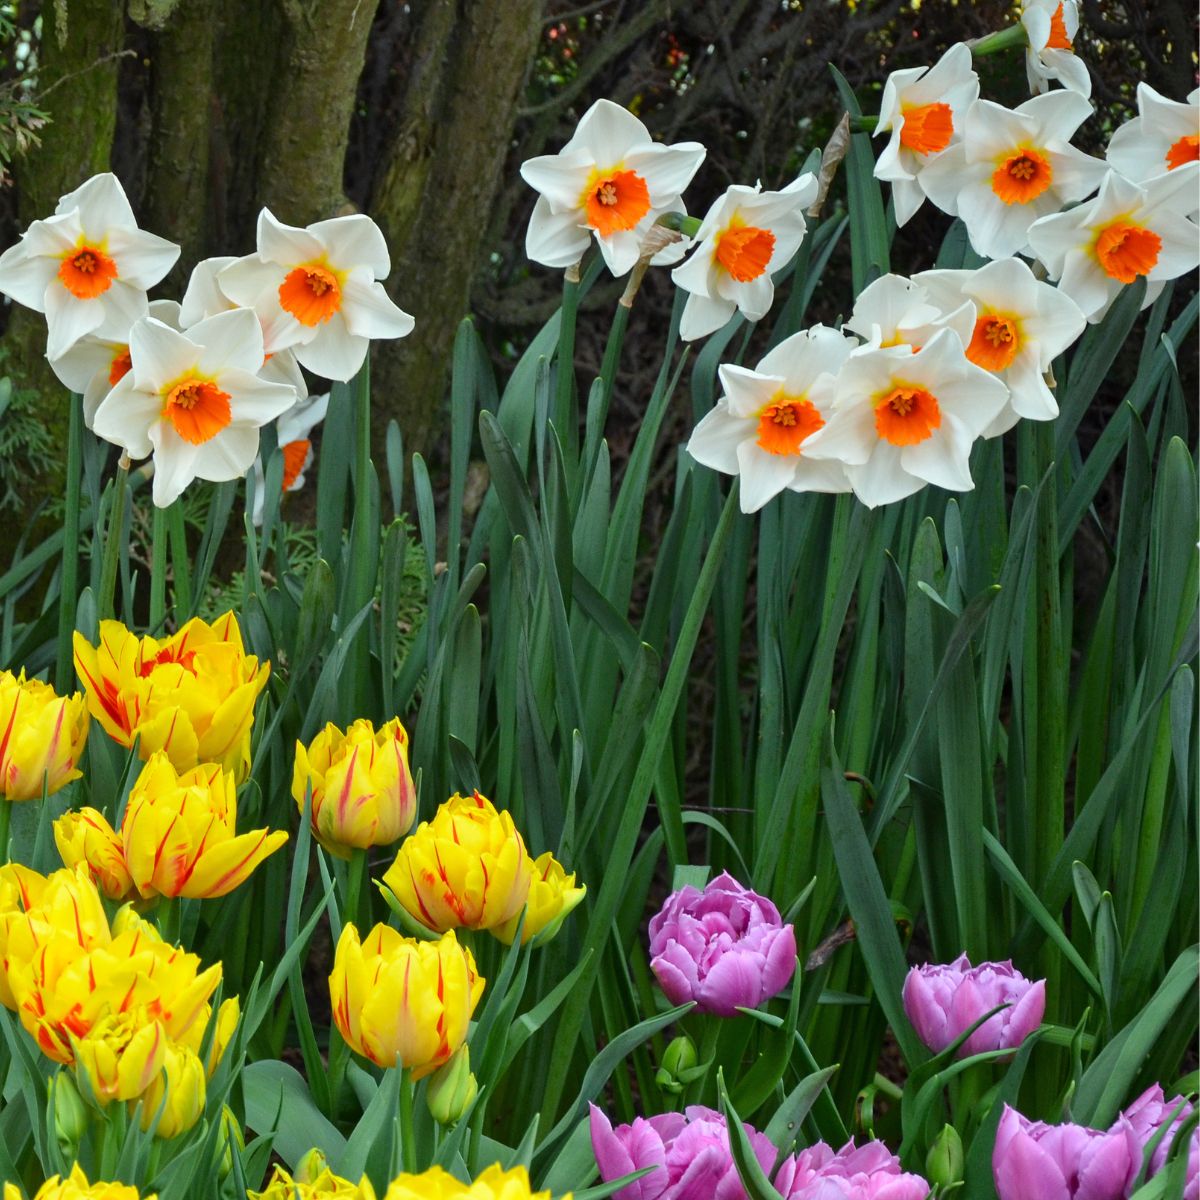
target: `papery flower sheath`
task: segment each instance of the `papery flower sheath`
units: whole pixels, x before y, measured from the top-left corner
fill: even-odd
[[[53,216],[32,222],[19,242],[0,255],[0,291],[29,308],[46,314],[48,328],[47,357],[53,361],[86,335],[118,342],[147,310],[146,291],[168,274],[181,252],[177,245],[140,229],[120,183],[111,172],[96,175],[60,199]]]
[[[858,343],[834,330],[819,325],[786,338],[751,369],[723,363],[718,370],[723,391],[715,407],[699,421],[687,445],[688,453],[698,462],[713,469],[740,477],[739,501],[743,512],[755,512],[787,487],[796,491],[843,492],[850,489],[844,472],[837,463],[807,457],[807,441],[826,423],[834,397],[837,372]]]
[[[1075,52],[1074,44],[1080,26],[1078,0],[1025,0],[1020,18],[1028,39],[1025,59],[1028,83],[1032,93],[1037,94],[1046,92],[1050,83],[1055,81],[1085,98],[1091,97],[1092,84],[1087,67]]]
[[[379,227],[363,213],[333,218],[300,229],[278,221],[268,209],[262,209],[257,225],[257,252],[227,265],[217,273],[218,288],[235,303],[254,309],[262,323],[266,353],[291,348],[302,366],[330,380],[347,381],[361,368],[371,340],[405,337],[414,327],[414,320],[391,300],[380,281],[387,279],[391,268],[388,248]]]
[[[643,236],[661,214],[681,207],[681,196],[705,157],[705,148],[695,141],[666,145],[654,142],[644,123],[621,106],[601,98],[581,118],[572,137],[558,153],[531,158],[521,165],[521,177],[539,193],[526,235],[526,254],[534,261],[550,267],[567,268],[579,263],[594,236],[608,267],[618,277],[628,272],[639,258]],[[677,259],[682,248],[673,246],[651,260],[657,263]]]
[[[927,195],[940,210],[963,219],[973,249],[985,258],[1000,259],[1026,251],[1033,222],[1093,193],[1105,177],[1105,164],[1070,145],[1070,139],[1093,111],[1089,102],[1074,92],[1056,91],[1032,99],[1011,110],[988,100],[977,100],[964,117],[962,141],[924,169],[921,180]]]
[[[139,321],[130,332],[131,367],[99,405],[91,422],[95,434],[125,449],[134,459],[154,455],[153,499],[155,504],[163,508],[175,500],[196,477],[217,482],[238,478],[250,468],[258,452],[259,428],[295,405],[296,393],[291,386],[265,381],[256,374],[263,365],[262,333],[253,312],[237,310],[209,318],[181,333],[150,317]]]
[[[674,283],[689,293],[680,322],[680,337],[686,341],[703,337],[724,325],[737,310],[749,321],[760,321],[770,309],[775,293],[771,274],[786,266],[799,247],[807,229],[803,210],[815,199],[818,188],[816,177],[806,173],[779,191],[761,191],[759,186],[732,185],[711,207],[702,222],[689,258],[671,272]]]
[[[947,965],[928,964],[910,969],[903,987],[903,1000],[906,1014],[924,1044],[936,1053],[943,1051],[987,1013],[1001,1005],[1006,1006],[983,1022],[958,1049],[960,1058],[989,1051],[1017,1048],[1042,1021],[1045,1007],[1045,980],[1029,981],[1008,962],[988,962],[972,967],[965,953]]]
[[[738,1007],[755,1008],[785,988],[795,972],[796,946],[793,926],[782,923],[775,905],[723,872],[701,891],[689,885],[671,894],[649,925],[651,968],[668,999],[675,1005],[694,1000],[701,1011],[725,1017],[735,1016]]]
[[[1021,259],[1011,258],[989,263],[976,270],[937,270],[924,272],[913,278],[929,296],[948,308],[967,300],[973,324],[965,344],[968,360],[1001,378],[1009,390],[1007,404],[983,435],[993,437],[1015,425],[1018,419],[1049,420],[1058,415],[1058,405],[1045,379],[1054,359],[1072,345],[1082,333],[1087,323],[1077,304],[1066,293],[1036,278],[1033,272]]]
[[[979,94],[979,80],[973,68],[971,51],[963,42],[950,47],[936,64],[930,67],[908,68],[892,72],[885,83],[875,135],[890,134],[889,139],[879,156],[874,171],[875,177],[891,183],[897,224],[902,226],[919,210],[926,196],[923,187],[924,170],[951,146],[960,141],[963,116]]]
[[[75,666],[86,691],[90,713],[118,744],[131,749],[136,737],[139,755],[145,759],[162,749],[178,771],[189,769],[201,762],[218,763],[233,772],[240,783],[250,771],[249,745],[255,704],[267,681],[271,666],[244,652],[240,629],[231,611],[210,624],[197,617],[167,638],[138,637],[118,621],[101,621],[98,646],[92,646],[80,632],[74,636]]]
[[[1194,207],[1197,175],[1194,169],[1158,176],[1139,186],[1110,171],[1097,197],[1066,212],[1041,219],[1029,231],[1029,243],[1061,290],[1073,299],[1091,323],[1101,320],[1124,287],[1142,276],[1148,281],[1142,307],[1152,303],[1167,281],[1195,270],[1200,258],[1196,227],[1184,214]]]
[[[90,719],[83,695],[59,696],[48,683],[6,670],[0,672],[0,803],[40,799],[43,793],[53,794],[82,775],[78,765],[86,744]]]
[[[867,346],[852,354],[838,374],[836,397],[827,422],[810,440],[805,451],[814,457],[834,459],[843,465],[856,496],[870,507],[897,501],[931,484],[962,492],[973,487],[968,462],[971,445],[1000,415],[1007,399],[1006,385],[968,360],[958,335],[949,328],[941,330],[916,352],[906,345],[875,349]]]

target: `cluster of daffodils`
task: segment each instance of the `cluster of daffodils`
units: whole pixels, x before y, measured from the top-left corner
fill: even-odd
[[[169,1139],[193,1127],[204,1109],[206,1081],[217,1067],[240,1017],[237,999],[226,1000],[214,1014],[210,1000],[222,977],[220,963],[202,970],[198,957],[165,940],[127,904],[109,922],[98,890],[85,868],[65,868],[45,876],[18,864],[0,866],[0,1002],[15,1013],[44,1055],[71,1068],[80,1092],[101,1108],[121,1101],[140,1116],[141,1127]],[[212,1035],[202,1059],[205,1034],[212,1024]]]
[[[782,491],[852,492],[868,507],[897,501],[930,484],[958,492],[973,488],[968,460],[975,440],[999,436],[1020,420],[1051,420],[1059,412],[1049,381],[1051,364],[1139,278],[1146,282],[1145,303],[1200,262],[1196,216],[1200,207],[1200,89],[1178,103],[1141,84],[1137,94],[1139,116],[1115,132],[1103,160],[1082,152],[1070,140],[1092,113],[1088,70],[1072,49],[1080,24],[1075,0],[1026,0],[1021,28],[1033,98],[1011,110],[982,97],[970,47],[957,43],[935,65],[892,72],[885,84],[875,134],[887,138],[874,172],[891,186],[897,224],[904,225],[927,200],[963,222],[975,253],[991,261],[976,270],[943,270],[880,278],[858,296],[851,318],[839,330],[818,325],[781,341],[753,368],[724,363],[718,371],[724,393],[696,427],[687,448],[699,463],[739,477],[742,510],[754,512]],[[772,275],[788,265],[806,235],[805,212],[818,196],[818,180],[807,174],[777,192],[735,185],[718,198],[700,223],[688,218],[680,195],[704,159],[699,145],[657,145],[636,117],[601,100],[581,120],[575,135],[559,153],[527,161],[521,174],[540,193],[526,239],[529,257],[548,266],[575,266],[594,238],[611,270],[620,275],[640,260],[649,266],[689,255],[671,274],[687,295],[679,330],[684,341],[704,337],[739,313],[749,322],[764,318],[773,303]],[[664,247],[666,228],[693,233]]]
[[[299,488],[311,456],[310,430],[326,413],[327,394],[311,395],[302,368],[332,381],[347,381],[361,368],[371,339],[405,337],[414,321],[391,301],[380,282],[390,273],[390,259],[382,234],[370,218],[358,214],[319,222],[304,229],[285,225],[264,208],[258,222],[256,252],[241,258],[211,258],[196,265],[180,302],[148,299],[147,292],[175,266],[180,247],[140,229],[118,179],[110,173],[95,176],[60,200],[53,216],[32,223],[19,242],[0,255],[0,292],[47,317],[47,359],[62,383],[83,397],[83,415],[90,429],[135,459],[153,456],[153,502],[169,506],[194,479],[233,480],[255,467],[258,482],[254,514],[261,521],[264,474],[259,454],[260,429],[273,421],[284,461],[283,490]]]

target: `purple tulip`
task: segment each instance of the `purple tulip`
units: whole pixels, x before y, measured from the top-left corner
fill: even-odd
[[[1168,1125],[1167,1131],[1157,1145],[1150,1159],[1147,1177],[1152,1177],[1163,1169],[1173,1148],[1173,1143],[1179,1128],[1194,1110],[1192,1104],[1179,1095],[1167,1102],[1160,1085],[1156,1084],[1149,1088],[1121,1113],[1118,1124],[1123,1117],[1132,1127],[1137,1140],[1143,1151],[1163,1125]],[[1194,1129],[1190,1138],[1184,1200],[1200,1200],[1200,1129]]]
[[[784,1160],[774,1181],[775,1188],[785,1200],[922,1200],[929,1195],[930,1186],[922,1176],[903,1172],[899,1160],[882,1142],[872,1141],[858,1147],[851,1141],[836,1152],[822,1141]]]
[[[699,1010],[726,1017],[735,1015],[737,1007],[755,1008],[787,986],[795,970],[796,946],[793,926],[783,924],[775,906],[767,899],[742,886],[725,872],[700,891],[690,885],[671,895],[650,923],[651,967],[667,997],[676,1005],[695,1000]]]
[[[1141,1166],[1141,1149],[1132,1125],[1122,1117],[1107,1133],[1073,1124],[1050,1125],[1030,1121],[1006,1104],[998,1128],[993,1153],[993,1176],[999,1200],[1122,1200]]]
[[[659,1168],[615,1192],[614,1200],[748,1200],[731,1155],[726,1124],[722,1114],[701,1106],[688,1107],[684,1114],[673,1113],[646,1119],[638,1118],[631,1124],[614,1127],[596,1105],[589,1106],[592,1145],[602,1180],[608,1182],[645,1167]],[[771,1171],[777,1151],[764,1134],[744,1125],[751,1146],[764,1171]]]
[[[1015,1049],[1041,1023],[1045,1007],[1045,980],[1031,982],[1013,968],[1011,962],[983,963],[973,968],[965,953],[948,965],[929,964],[909,970],[903,989],[904,1008],[920,1039],[935,1053],[943,1051],[985,1014],[1003,1003],[1009,1005],[980,1025],[957,1052],[960,1058],[989,1051]]]

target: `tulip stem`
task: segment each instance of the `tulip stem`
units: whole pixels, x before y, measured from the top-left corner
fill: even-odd
[[[149,618],[149,629],[152,635],[159,636],[162,631],[161,626],[165,620],[166,610],[167,511],[168,510],[154,505],[151,544],[151,564]]]
[[[715,1056],[723,1019],[706,1013],[703,1017],[703,1031],[698,1058],[698,1065],[710,1067]],[[705,1086],[713,1073],[709,1070],[688,1085],[684,1108],[701,1102]]]
[[[362,933],[363,925],[360,919],[364,882],[368,872],[367,850],[355,847],[351,849],[351,855],[348,867],[345,907],[341,914],[342,924],[353,923]]]
[[[411,1072],[408,1068],[395,1068],[401,1070],[399,1100],[399,1117],[403,1171],[415,1175],[417,1171],[417,1158],[414,1134],[413,1106],[414,1094],[414,1084]]]
[[[63,527],[63,551],[60,590],[55,685],[60,694],[68,694],[73,687],[73,642],[78,596],[78,558],[81,494],[83,423],[81,397],[71,393],[68,404],[69,412],[68,443],[65,484],[65,507]]]
[[[9,830],[11,814],[11,806],[13,802],[6,799],[0,799],[0,862],[6,863],[10,861],[8,852],[9,842]]]
[[[181,901],[178,897],[163,897],[160,903],[157,922],[160,934],[165,942],[177,944],[179,937]]]
[[[128,456],[123,452],[119,461],[117,474],[113,482],[105,538],[104,555],[98,603],[98,615],[100,620],[111,619],[115,614],[114,604],[121,538],[123,534],[125,499],[130,463]]]

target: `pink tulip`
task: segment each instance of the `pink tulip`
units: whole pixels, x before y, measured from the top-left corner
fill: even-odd
[[[775,1188],[785,1200],[924,1200],[930,1190],[928,1182],[920,1176],[902,1171],[900,1161],[881,1141],[871,1141],[857,1148],[851,1140],[837,1152],[822,1141],[784,1160],[774,1181]]]
[[[1041,1022],[1045,1007],[1045,980],[1029,981],[1008,962],[982,964],[973,968],[965,953],[948,965],[929,964],[909,970],[902,993],[905,1011],[923,1043],[936,1053],[944,1050],[985,1014],[1003,1003],[1008,1005],[977,1028],[957,1052],[959,1057],[1018,1047]]]
[[[1177,1095],[1167,1102],[1160,1085],[1154,1084],[1125,1109],[1118,1120],[1125,1119],[1132,1127],[1139,1144],[1144,1149],[1164,1124],[1169,1124],[1168,1129],[1153,1151],[1146,1177],[1152,1177],[1164,1168],[1173,1148],[1174,1140],[1180,1127],[1193,1111],[1193,1105]],[[1184,1200],[1200,1200],[1200,1129],[1194,1129],[1190,1138]]]
[[[1053,1125],[1030,1121],[1005,1104],[993,1149],[993,1176],[999,1200],[1123,1200],[1141,1165],[1141,1148],[1131,1123],[1123,1117],[1107,1132],[1068,1123]]]
[[[795,971],[796,946],[793,926],[783,924],[775,906],[767,899],[744,887],[725,872],[700,891],[690,885],[671,895],[650,923],[651,967],[665,994],[675,1005],[694,1000],[700,1010],[726,1017],[735,1015],[738,1007],[755,1008],[785,987]]]
[[[601,1177],[606,1183],[648,1166],[658,1168],[616,1192],[613,1200],[748,1200],[731,1155],[725,1117],[713,1110],[698,1106],[689,1107],[684,1114],[664,1114],[613,1128],[601,1109],[590,1105],[591,1141]],[[771,1170],[777,1152],[766,1136],[744,1125],[756,1157],[766,1173]]]

